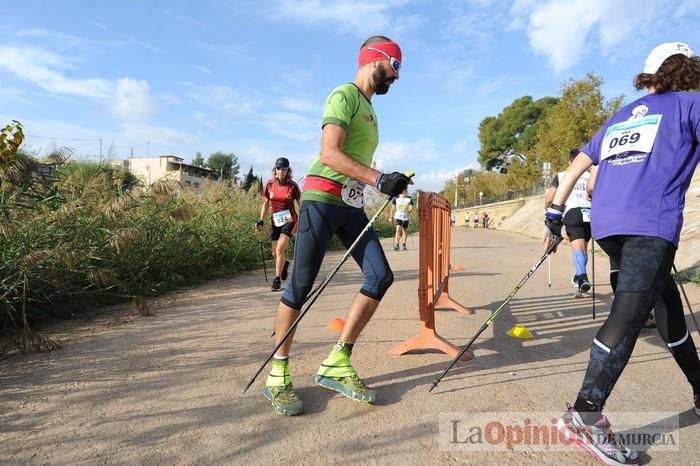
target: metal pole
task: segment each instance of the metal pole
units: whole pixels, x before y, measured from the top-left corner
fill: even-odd
[[[470,340],[467,344],[454,359],[451,363],[433,383],[429,391],[430,392],[436,387],[441,380],[463,355],[484,330],[491,324],[524,284],[531,277],[546,258],[556,249],[563,239],[561,236],[557,236],[544,254],[527,273],[511,292],[501,305],[492,314],[484,323],[477,332]]]
[[[592,249],[591,247],[592,269],[592,319],[595,320],[596,316],[596,308],[595,273],[595,241],[591,238]]]
[[[455,178],[455,193],[454,200],[453,209],[456,209],[457,207],[458,189],[458,182],[459,174],[457,174]]]

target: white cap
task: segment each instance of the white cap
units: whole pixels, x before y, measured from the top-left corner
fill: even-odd
[[[695,56],[694,51],[687,44],[679,42],[670,42],[668,43],[663,43],[655,47],[650,53],[646,59],[643,71],[643,73],[651,74],[655,74],[666,59],[673,55],[680,54],[690,58]]]

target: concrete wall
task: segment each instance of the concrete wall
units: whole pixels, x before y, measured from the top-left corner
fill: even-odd
[[[495,220],[491,225],[496,229],[508,231],[536,238],[542,238],[544,233],[544,194],[520,200],[484,205],[479,208],[479,213],[485,211]],[[684,223],[678,250],[676,255],[675,264],[679,270],[700,266],[700,169],[696,171],[686,196],[686,204],[684,210]],[[454,211],[457,216],[457,226],[464,226],[464,211],[468,211],[472,217],[475,209],[462,209]]]
[[[456,226],[465,226],[468,217],[468,227],[473,227],[473,217],[476,212],[479,216],[479,227],[480,229],[484,211],[489,215],[489,229],[498,229],[501,224],[509,217],[519,210],[525,203],[528,198],[520,199],[490,204],[469,208],[452,210],[456,217]]]

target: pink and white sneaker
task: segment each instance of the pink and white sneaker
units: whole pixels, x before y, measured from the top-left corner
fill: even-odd
[[[557,423],[558,429],[567,439],[573,441],[581,449],[591,454],[603,464],[618,466],[639,464],[638,453],[622,445],[616,441],[615,435],[606,416],[604,416],[592,425],[586,425],[581,416],[573,407],[569,406]]]

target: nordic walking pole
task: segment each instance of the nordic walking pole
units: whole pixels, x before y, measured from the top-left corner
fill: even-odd
[[[339,262],[318,287],[318,288],[311,293],[304,307],[277,344],[273,350],[248,383],[244,389],[243,394],[247,391],[277,351],[284,343],[289,336],[295,329],[301,320],[306,314],[334,276],[351,255],[354,249],[360,241],[371,228],[373,224],[376,220],[389,204],[393,198],[388,196],[387,198],[373,217],[369,220],[367,224],[347,250]],[[415,174],[407,171],[406,176],[410,178]]]
[[[592,249],[591,248],[592,270],[592,319],[595,320],[596,316],[596,309],[595,280],[595,240],[591,239]]]
[[[700,327],[696,318],[694,314],[688,298],[682,283],[680,281],[676,281],[680,287],[688,308],[690,312],[697,331],[700,333]],[[676,267],[674,262],[672,266],[675,274],[678,274]]]
[[[551,288],[551,255],[547,257],[548,263],[548,287]]]
[[[268,282],[267,272],[266,269],[266,264],[263,249],[263,243],[261,240],[260,244],[261,258],[263,266],[266,283]]]
[[[470,340],[464,348],[460,352],[451,363],[440,375],[433,383],[429,391],[430,392],[437,386],[442,379],[481,334],[496,318],[506,305],[515,295],[524,284],[535,272],[545,259],[553,252],[563,239],[561,236],[557,236],[544,254],[535,264],[523,278],[515,287],[504,301],[482,325],[475,335]]]

